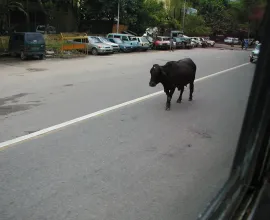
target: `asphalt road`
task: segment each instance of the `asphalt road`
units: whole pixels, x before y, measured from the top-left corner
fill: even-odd
[[[195,83],[194,102],[188,102],[188,91],[184,92],[182,104],[176,104],[178,93],[174,95],[171,112],[164,111],[166,95],[159,95],[134,104],[123,107],[70,126],[0,150],[0,219],[25,220],[53,219],[62,220],[87,220],[91,219],[130,220],[154,220],[195,219],[224,183],[228,176],[241,126],[251,85],[255,65],[250,64]],[[1,65],[0,100],[0,140],[4,141],[102,109],[161,90],[148,87],[149,77],[149,70],[154,63],[162,64],[169,60],[176,60],[190,56],[198,66],[197,79],[205,76],[246,63],[248,59],[248,53],[244,51],[199,50],[93,57],[84,59],[64,61],[49,61],[27,62],[20,64]]]

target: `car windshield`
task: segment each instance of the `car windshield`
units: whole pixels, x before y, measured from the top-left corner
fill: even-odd
[[[120,44],[124,43],[123,42],[122,40],[118,38],[114,38],[114,42]]]
[[[111,43],[113,42],[109,41],[109,39],[102,37],[99,39],[103,42],[107,43]]]
[[[163,40],[161,41],[170,41],[170,38],[165,37],[161,39]]]
[[[33,42],[40,43],[44,43],[44,39],[42,35],[38,33],[27,33],[25,36],[25,38],[26,42],[33,43]]]
[[[130,36],[128,37],[130,41],[137,41],[137,37]]]
[[[100,39],[96,37],[90,37],[91,42],[94,43],[102,43]]]

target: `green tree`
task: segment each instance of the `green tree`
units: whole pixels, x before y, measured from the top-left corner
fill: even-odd
[[[120,18],[121,22],[127,23],[131,23],[135,22],[137,13],[139,8],[142,1],[143,0],[84,0],[83,5],[84,9],[82,13],[83,19],[90,20],[95,20],[108,19],[112,21],[113,21],[117,18],[118,10],[118,1],[120,5]]]
[[[141,34],[149,27],[159,27],[166,24],[168,16],[164,6],[164,3],[160,1],[154,0],[144,0],[139,6],[136,17],[136,21],[132,24],[130,26],[131,29]]]
[[[199,14],[202,15],[207,25],[211,28],[213,33],[216,34],[225,34],[230,27],[230,17],[228,13],[226,13],[226,1],[220,0],[201,0],[200,3],[198,10],[199,10]]]
[[[25,15],[27,23],[29,23],[29,16],[24,7],[22,3],[17,1],[11,0],[7,0],[3,3],[5,4],[0,5],[0,16],[2,23],[0,27],[5,30],[10,29],[10,13],[13,11],[19,11],[23,13]]]
[[[84,0],[72,0],[74,1],[66,0],[36,0],[41,10],[45,16],[45,23],[46,29],[45,27],[45,32],[47,31],[47,27],[52,19],[53,19],[54,14],[57,13],[57,10],[65,9],[71,9],[76,16],[78,25],[79,25],[80,20],[81,16],[81,9],[83,8]]]
[[[202,35],[207,36],[211,34],[211,28],[207,27],[205,22],[202,16],[198,15],[186,15],[185,24],[185,34],[189,36],[200,36]]]

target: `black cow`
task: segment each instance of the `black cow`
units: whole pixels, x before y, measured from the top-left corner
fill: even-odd
[[[176,103],[181,103],[183,91],[184,91],[184,86],[187,86],[187,84],[190,84],[190,90],[189,101],[191,101],[193,97],[195,74],[196,76],[196,65],[190,58],[186,58],[178,61],[169,61],[163,66],[157,65],[159,64],[154,64],[150,71],[151,75],[151,80],[150,78],[149,86],[154,87],[159,83],[163,84],[164,90],[167,96],[166,110],[170,110],[171,99],[176,88],[180,91],[180,95]]]

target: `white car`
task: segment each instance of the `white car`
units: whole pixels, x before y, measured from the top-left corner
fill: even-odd
[[[48,34],[56,34],[56,28],[52,26],[49,26],[48,24],[47,29],[45,25],[38,25],[36,28],[36,32],[38,32],[42,34],[46,34],[45,33],[46,30]]]
[[[119,45],[108,40],[107,38],[98,36],[97,37],[101,42],[109,45],[113,47],[113,52],[119,52],[120,50],[120,49]]]
[[[224,39],[224,43],[227,44],[232,44],[234,39],[235,38],[229,37],[227,37]]]
[[[206,37],[203,39],[207,42],[208,46],[212,46],[212,48],[215,44],[215,41],[212,40],[211,41],[209,37]]]
[[[194,47],[198,47],[198,45],[197,41],[196,41],[193,39],[191,39],[191,45],[194,49]]]
[[[233,38],[233,44],[239,44],[239,39],[237,38]]]
[[[202,46],[202,42],[199,37],[191,37],[191,39],[197,43],[197,46]]]

